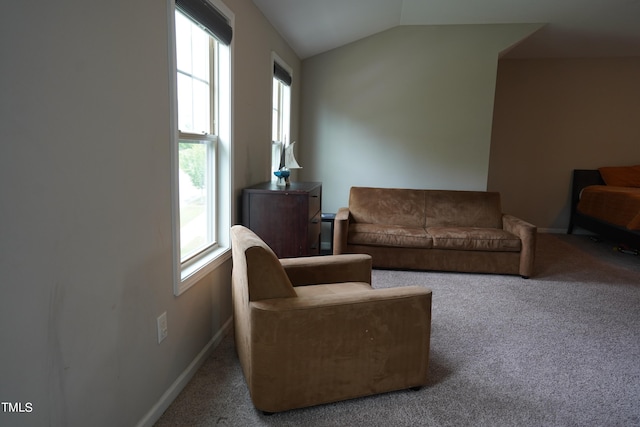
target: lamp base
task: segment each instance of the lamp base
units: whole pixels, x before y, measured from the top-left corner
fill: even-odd
[[[274,174],[277,178],[277,180],[276,185],[280,187],[285,187],[290,185],[290,179],[289,181],[290,171],[285,168],[281,168],[283,169],[274,172]]]

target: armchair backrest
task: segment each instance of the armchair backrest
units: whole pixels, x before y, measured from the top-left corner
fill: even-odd
[[[285,271],[276,255],[266,243],[251,230],[241,225],[235,225],[231,229],[233,264],[233,285],[236,292],[249,293],[246,297],[248,301],[255,301],[274,298],[293,297],[297,295]]]

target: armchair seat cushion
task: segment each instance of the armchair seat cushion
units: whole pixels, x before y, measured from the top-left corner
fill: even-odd
[[[349,227],[349,238],[348,243],[355,245],[372,245],[377,246],[400,247],[429,248],[433,246],[432,238],[424,228],[407,227],[395,225],[368,223],[352,223]]]
[[[521,241],[519,237],[509,232],[502,229],[490,228],[466,227],[429,227],[427,230],[433,239],[433,248],[438,249],[451,249],[469,251],[498,251],[519,252],[521,249]]]

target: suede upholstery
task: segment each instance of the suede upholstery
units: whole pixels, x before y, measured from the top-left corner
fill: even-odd
[[[351,187],[348,207],[340,208],[336,215],[334,229],[334,255],[352,253],[363,253],[372,255],[373,267],[486,273],[517,274],[527,278],[533,274],[537,227],[520,219],[502,212],[500,194],[495,192],[440,190],[418,190],[362,187]]]
[[[257,409],[267,412],[276,412],[396,390],[422,386],[427,383],[431,317],[431,291],[418,286],[378,289],[371,288],[371,256],[363,254],[278,259],[270,248],[249,229],[238,225],[231,228],[233,259],[232,286],[236,348],[253,403]]]

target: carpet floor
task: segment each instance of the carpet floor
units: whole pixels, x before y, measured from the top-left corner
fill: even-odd
[[[610,243],[591,241],[587,236],[539,234],[535,275],[527,281],[517,276],[378,270],[373,271],[373,286],[377,288],[411,285],[425,286],[433,290],[430,384],[418,391],[399,391],[265,416],[253,407],[235,351],[232,333],[228,334],[156,424],[162,426],[493,426],[640,426],[640,257],[616,252]]]

